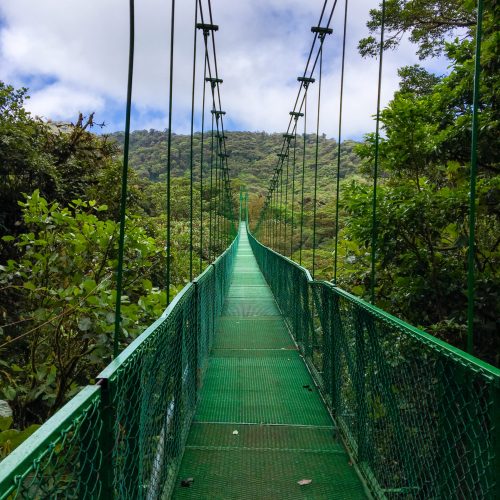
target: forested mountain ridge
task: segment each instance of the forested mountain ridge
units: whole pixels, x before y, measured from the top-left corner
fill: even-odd
[[[251,192],[265,194],[273,172],[276,167],[283,140],[283,133],[236,132],[225,132],[229,166],[231,179],[238,185],[242,184]],[[156,182],[165,181],[167,164],[167,131],[139,130],[131,133],[130,140],[130,165],[141,178]],[[322,134],[319,138],[318,173],[320,191],[330,189],[335,184],[337,157],[337,141]],[[185,176],[189,171],[191,159],[190,152],[190,136],[172,133],[172,176]],[[353,141],[344,141],[341,146],[341,179],[357,172],[360,161],[354,150],[357,143]],[[193,138],[194,164],[194,177],[198,182],[201,157],[201,132],[196,132]],[[306,138],[306,168],[312,169],[315,161],[314,150],[316,143],[316,134],[308,134]],[[211,131],[204,132],[204,168],[207,173],[210,168]],[[303,136],[297,135],[296,165],[302,165]],[[118,132],[110,135],[122,146],[124,137],[123,132]],[[306,175],[306,187],[310,182],[312,176]],[[290,154],[294,154],[292,148]]]

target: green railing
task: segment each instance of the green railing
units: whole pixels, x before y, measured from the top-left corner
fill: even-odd
[[[168,497],[172,489],[195,408],[198,392],[206,368],[208,355],[214,338],[216,320],[220,314],[229,283],[238,242],[238,236],[226,251],[198,277],[178,294],[161,317],[120,354],[99,376],[97,385],[86,387],[0,464],[0,499],[77,498],[127,499]]]
[[[303,356],[321,389],[347,447],[368,487],[376,498],[447,499],[500,499],[500,371],[326,282],[313,281],[307,270],[263,245],[249,234],[252,249]]]

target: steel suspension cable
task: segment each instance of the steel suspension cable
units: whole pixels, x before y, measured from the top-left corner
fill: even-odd
[[[476,37],[474,63],[473,103],[472,110],[471,151],[470,185],[469,216],[468,268],[467,280],[467,352],[472,354],[474,350],[473,340],[474,332],[474,313],[475,291],[475,248],[476,214],[476,189],[477,167],[478,129],[478,110],[480,95],[480,85],[481,63],[480,59],[481,53],[483,11],[483,0],[478,0],[477,11]]]
[[[337,152],[336,186],[335,220],[334,267],[333,284],[337,285],[338,248],[339,218],[340,179],[341,155],[342,127],[343,99],[344,82],[345,60],[346,37],[348,8],[348,0],[345,0],[342,49],[341,73],[340,88],[339,113],[338,135]]]
[[[175,0],[172,0],[171,17],[170,57],[169,80],[169,103],[168,126],[167,155],[167,254],[166,271],[167,293],[167,304],[169,304],[171,299],[170,295],[171,285],[171,157],[172,135],[173,94],[173,81],[174,59],[174,39],[175,17]]]
[[[271,189],[271,197],[270,218],[270,229],[271,247],[274,247],[274,191],[275,190]]]
[[[204,32],[205,52],[203,87],[202,106],[201,125],[201,141],[200,164],[200,237],[199,260],[199,272],[202,273],[203,259],[203,237],[204,233],[203,228],[203,200],[204,190],[203,177],[204,155],[204,130],[205,114],[206,86],[207,64],[208,53],[207,52],[207,40],[208,34]]]
[[[283,169],[281,166],[279,174],[280,181],[279,190],[280,194],[279,223],[279,229],[280,253],[283,253]],[[284,161],[284,158],[282,158],[282,165]]]
[[[134,0],[129,0],[129,46],[128,69],[125,125],[124,152],[122,171],[122,182],[121,187],[120,210],[119,237],[118,260],[116,274],[116,290],[115,313],[113,345],[113,357],[116,358],[119,352],[119,338],[122,323],[121,316],[121,303],[123,287],[123,274],[125,234],[128,174],[131,114],[133,75],[134,54],[135,38],[135,17]]]
[[[217,220],[216,218],[217,226],[217,242],[218,248],[217,253],[219,253],[220,246],[221,242],[221,217],[223,200],[222,199],[222,167],[221,147],[221,143],[222,139],[218,140],[218,150],[219,148],[218,157],[218,163],[216,171],[216,176],[218,173],[217,202],[218,207],[217,212]]]
[[[225,215],[227,207],[226,185],[225,178],[225,167],[224,162],[225,158],[222,155],[221,158],[220,187],[220,198],[221,196],[220,205],[220,222],[219,220],[220,228],[220,244],[222,250],[224,248],[225,234]]]
[[[213,241],[212,227],[213,219],[212,221],[213,203],[213,169],[214,147],[214,123],[215,117],[212,111],[212,117],[211,140],[210,165],[210,186],[209,217],[209,247],[208,252],[209,262],[211,262],[212,251]]]
[[[291,209],[292,207],[291,216],[291,229],[290,252],[290,258],[292,258],[293,252],[294,235],[295,227],[294,223],[295,203],[295,188],[296,166],[296,159],[297,139],[298,121],[299,115],[295,116],[294,135],[293,157],[292,174],[292,189]]]
[[[275,184],[274,188],[275,194],[275,248],[278,252],[279,246],[278,238],[279,224],[279,169],[276,173],[275,178]]]
[[[316,229],[317,207],[317,192],[318,170],[319,148],[319,132],[320,120],[321,98],[322,71],[323,59],[323,47],[324,35],[321,35],[320,56],[318,88],[318,102],[317,111],[316,134],[315,160],[314,173],[314,183],[313,206],[313,237],[312,260],[312,277],[314,280],[315,274],[316,241]]]
[[[316,42],[321,32],[327,32],[329,35],[332,31],[329,27],[337,4],[337,0],[335,0],[331,9],[326,27],[320,28],[312,28],[314,36],[304,72],[302,77],[299,77],[300,85],[292,112],[290,113],[291,117],[287,129],[287,135],[290,131],[290,128],[294,119],[294,114],[301,111],[305,103],[307,91],[307,85],[306,81],[312,79],[311,77],[315,69],[319,59],[319,51],[317,53],[311,68],[309,69]],[[328,0],[325,0],[318,24],[320,26],[325,12]],[[272,197],[268,197],[262,210],[266,211],[269,203],[272,203]],[[281,152],[283,152],[286,146],[286,141],[283,142]],[[302,96],[302,101],[300,101],[301,94]],[[309,77],[305,76],[309,73]],[[302,94],[302,90],[305,92]]]
[[[275,184],[274,188],[275,192],[275,245],[276,251],[279,251],[279,229],[280,217],[279,194],[279,168],[275,175]]]
[[[318,31],[311,30],[314,32],[314,36],[304,72],[303,71],[303,76],[298,78],[301,83],[292,112],[290,112],[291,118],[290,118],[287,130],[287,135],[290,131],[290,128],[296,113],[302,115],[301,111],[305,101],[305,91],[300,104],[299,111],[296,111],[299,103],[302,89],[306,90],[308,80],[315,80],[310,77],[306,77],[316,42],[318,38]],[[332,32],[329,28],[337,2],[337,0],[335,0],[330,13],[327,25],[325,29],[329,32]],[[323,18],[328,0],[325,0],[318,23],[319,26]],[[318,61],[319,54],[318,52],[315,59],[311,70],[310,71],[310,76],[313,73]],[[264,207],[268,208],[268,203],[272,203],[272,197],[267,197]],[[285,140],[282,145],[281,154],[284,150],[286,145]]]
[[[290,114],[291,116],[287,130],[287,135],[290,131],[290,127],[296,114],[303,115],[300,112],[304,106],[306,98],[308,84],[315,80],[311,78],[319,59],[319,50],[317,54],[310,72],[310,76],[306,77],[316,42],[319,37],[319,33],[324,32],[329,34],[333,31],[329,28],[335,8],[337,4],[337,0],[335,0],[329,16],[327,26],[324,28],[313,28],[310,30],[314,32],[314,37],[304,72],[302,77],[297,78],[301,83],[295,102],[293,110]],[[328,0],[325,0],[318,24],[321,24],[326,6]],[[304,93],[302,96],[302,101],[300,102],[299,111],[296,111],[299,103],[302,89],[304,89]],[[283,153],[286,146],[286,141],[283,141],[281,153]],[[270,197],[266,200],[266,204],[272,202],[272,198]]]
[[[315,33],[308,56],[303,74],[303,78],[306,78],[314,50],[315,45],[319,34]],[[317,25],[320,26],[322,22],[326,8],[327,4],[329,0],[324,0],[323,6],[321,12]],[[296,111],[300,98],[301,91],[304,86],[300,85],[298,93],[293,107],[293,111]],[[336,6],[337,0],[335,0],[334,4],[331,11],[327,25],[328,28],[329,26]],[[310,70],[309,76],[311,76],[314,71],[317,60],[317,56],[313,65],[311,72]],[[287,132],[289,132],[293,117],[291,117],[288,124]],[[298,111],[302,109],[303,100],[302,103]]]
[[[218,231],[219,201],[220,192],[219,191],[219,165],[220,159],[219,155],[220,151],[219,147],[220,143],[217,133],[216,139],[215,152],[215,193],[214,216],[214,228],[213,232],[214,250],[214,258],[217,253],[219,233]],[[216,115],[216,119],[217,129],[218,131],[218,115]]]
[[[272,224],[271,228],[272,228],[271,236],[272,235],[271,245],[274,249],[275,243],[275,231],[276,203],[276,195],[273,187],[272,186],[271,191],[271,208]],[[273,175],[273,180],[272,184],[274,184],[274,177]]]
[[[219,176],[218,185],[218,215],[217,219],[218,229],[218,244],[219,248],[217,254],[219,251],[222,239],[222,221],[223,203],[222,180],[223,171],[222,173],[223,166],[222,161],[222,155],[219,158],[219,168],[218,172]],[[219,152],[222,148],[219,140]],[[221,152],[218,154],[222,154]]]
[[[286,165],[285,188],[285,213],[284,230],[284,234],[283,255],[287,254],[286,253],[287,232],[288,218],[288,193],[289,179],[289,175],[290,141],[293,136],[289,136],[288,141],[287,154],[286,161]]]
[[[221,145],[217,144],[218,151],[216,157],[216,167],[218,170],[220,164],[221,172],[216,171],[215,188],[214,192],[213,165],[213,157],[211,163],[212,173],[212,179],[211,200],[210,204],[212,221],[209,225],[210,230],[212,231],[210,248],[213,249],[218,245],[222,243],[224,224],[221,213],[219,213],[225,205],[224,196],[230,197],[231,191],[229,177],[227,177],[227,183],[224,176],[228,173],[224,171],[223,162],[219,162],[218,157],[219,151],[226,153],[223,119],[224,112],[222,110],[219,83],[223,82],[218,76],[217,58],[214,37],[212,37],[212,46],[215,77],[213,76],[209,58],[207,56],[207,64],[209,76],[208,80],[212,83],[212,112],[216,112],[216,118],[220,118],[220,129],[219,126],[219,119],[216,120],[217,130],[217,137],[222,133],[223,140]],[[200,15],[203,26],[213,31],[217,31],[218,27],[213,22],[211,4],[209,0],[208,5],[209,10],[210,24],[204,24],[204,20],[203,9],[200,0]],[[218,206],[217,213],[212,212],[216,205]],[[231,207],[231,217],[235,218]],[[215,88],[217,93],[215,95]]]
[[[194,166],[194,125],[195,103],[195,91],[196,69],[197,32],[198,4],[198,0],[195,0],[195,9],[194,32],[193,55],[192,86],[191,115],[190,144],[190,246],[189,271],[190,281],[193,281],[193,188],[194,180],[193,176]]]
[[[381,32],[380,37],[379,63],[378,74],[377,106],[376,119],[375,149],[373,183],[372,212],[372,226],[371,249],[371,272],[370,295],[371,303],[375,304],[376,264],[377,232],[377,185],[378,177],[379,155],[380,129],[380,106],[381,96],[382,74],[383,63],[384,43],[385,17],[385,0],[382,0]]]
[[[299,259],[299,264],[302,265],[303,236],[304,210],[304,192],[305,170],[306,151],[307,131],[307,87],[305,92],[304,109],[304,121],[303,144],[302,165],[301,188],[301,202],[300,225],[300,236]]]

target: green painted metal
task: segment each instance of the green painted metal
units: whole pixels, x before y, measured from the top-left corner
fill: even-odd
[[[198,0],[195,0],[194,30],[193,53],[192,87],[191,104],[191,115],[190,138],[190,170],[189,168],[190,176],[190,250],[189,271],[190,281],[193,280],[193,233],[194,228],[193,224],[194,210],[194,190],[193,192],[194,180],[194,130],[195,104],[196,65],[197,45],[197,27],[196,27],[198,19]]]
[[[124,140],[124,150],[121,181],[120,212],[119,219],[120,223],[119,228],[119,239],[118,260],[116,274],[116,293],[113,346],[113,357],[118,356],[119,338],[121,331],[121,306],[123,282],[123,273],[125,234],[128,179],[129,149],[130,137],[130,123],[131,117],[132,95],[133,74],[135,39],[135,19],[134,0],[129,0],[129,47],[128,70],[125,129]]]
[[[172,0],[171,4],[170,43],[169,66],[169,104],[168,121],[167,144],[167,195],[166,199],[167,217],[166,240],[167,251],[166,266],[166,281],[167,305],[171,300],[171,169],[172,122],[173,106],[173,86],[174,64],[175,18],[175,0]]]
[[[321,108],[321,96],[322,78],[323,56],[323,46],[324,36],[326,32],[320,30],[319,66],[318,93],[316,128],[314,175],[313,202],[313,233],[312,256],[312,276],[315,277],[316,263],[316,233],[317,211],[317,198],[318,176],[319,143],[320,114]]]
[[[299,260],[300,264],[302,264],[303,236],[304,214],[304,199],[305,177],[305,172],[307,137],[307,84],[304,84],[304,126],[303,137],[302,160],[301,189],[300,216],[300,235],[299,244],[300,242],[299,251]]]
[[[220,315],[229,286],[238,239],[237,237],[229,248],[197,278],[174,297],[162,316],[111,362],[98,377],[98,384],[84,389],[33,435],[0,464],[0,499],[71,498],[158,498],[170,495],[181,459],[214,338],[216,321]]]
[[[0,499],[27,498],[229,498],[365,498],[364,483],[375,498],[458,498],[497,499],[500,491],[500,371],[330,284],[313,280],[306,269],[257,242],[241,222],[240,235],[225,252],[172,300],[164,314],[128,347],[99,376],[98,385],[87,387],[0,464]],[[189,488],[181,487],[181,481],[189,476],[195,479]],[[298,486],[298,479],[313,479],[307,487]]]
[[[322,391],[344,440],[373,496],[379,498],[461,498],[498,499],[499,485],[500,370],[404,322],[368,303],[326,282],[314,281],[306,269],[258,242],[253,236],[249,235],[251,245],[260,267],[305,361]]]
[[[218,326],[216,338],[201,392],[198,406],[188,438],[173,498],[241,499],[366,498],[363,487],[336,432],[334,425],[308,370],[288,330],[266,282],[251,286],[242,285],[241,280],[248,275],[255,276],[261,274],[251,250],[247,236],[244,231],[241,235],[234,266],[233,278]],[[296,482],[305,478],[313,479],[311,485],[301,486]],[[182,487],[182,481],[190,477],[195,480],[188,487]]]
[[[335,228],[334,261],[333,284],[337,284],[338,251],[339,218],[340,185],[341,156],[342,134],[343,101],[345,66],[345,55],[347,27],[348,5],[348,0],[345,0],[343,29],[342,48],[342,57],[340,83],[339,108],[338,138],[337,142],[336,187],[335,210]]]
[[[480,59],[481,55],[482,26],[483,14],[483,0],[478,0],[477,13],[475,54],[474,59],[474,74],[473,97],[471,145],[470,189],[469,220],[468,264],[467,289],[468,304],[467,311],[467,351],[473,354],[474,316],[475,288],[475,241],[476,219],[476,191],[478,140],[478,107],[479,103],[481,63]]]
[[[204,149],[205,143],[204,139],[205,135],[205,113],[206,91],[206,83],[208,52],[207,44],[208,32],[204,30],[203,34],[204,36],[204,72],[202,96],[201,127],[200,152],[200,168],[199,172],[200,180],[200,196],[199,203],[200,211],[199,236],[200,240],[199,249],[199,273],[202,273],[203,263],[204,233],[203,229],[204,225],[203,219],[204,205],[203,201],[204,193],[204,179],[203,175],[204,165]]]
[[[99,478],[105,465],[101,450],[92,446],[98,442],[103,431],[100,413],[100,386],[87,386],[28,439],[0,463],[0,499],[23,498],[27,499],[42,498],[53,498],[54,491],[65,491],[65,498],[97,498],[101,495],[102,487]]]
[[[380,37],[378,77],[377,96],[376,121],[375,144],[374,160],[373,181],[372,216],[371,254],[370,258],[371,262],[370,295],[372,304],[375,304],[376,295],[375,291],[376,283],[376,265],[378,238],[377,201],[377,189],[379,165],[380,122],[380,112],[381,94],[384,47],[385,13],[386,5],[385,0],[382,0],[381,11],[381,28]]]

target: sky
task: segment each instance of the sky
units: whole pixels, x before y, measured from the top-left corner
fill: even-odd
[[[25,105],[35,115],[58,121],[75,121],[80,111],[86,115],[95,111],[96,122],[105,122],[104,133],[124,129],[125,103],[128,55],[128,1],[122,0],[2,0],[0,4],[0,79],[15,86],[29,86],[31,98]],[[309,29],[317,23],[324,0],[212,0],[213,17],[220,30],[215,35],[219,73],[224,82],[220,88],[226,130],[281,132],[286,130],[299,85],[295,78],[303,72],[313,35]],[[165,130],[167,126],[171,2],[163,0],[136,0],[136,33],[132,128]],[[350,0],[349,6],[342,137],[356,139],[375,128],[373,118],[376,108],[377,59],[362,59],[356,49],[359,39],[367,35],[366,21],[369,9],[375,7],[376,1]],[[173,99],[173,132],[188,133],[190,129],[193,44],[194,0],[176,0]],[[330,137],[337,137],[339,85],[344,0],[339,0],[332,22],[334,33],[325,40],[320,131]],[[387,103],[398,86],[397,67],[419,62],[413,45],[404,40],[398,51],[385,53],[381,104]],[[446,61],[434,59],[423,64],[429,70],[442,75],[446,70]],[[200,128],[201,83],[196,88],[197,112],[195,129]],[[198,61],[202,57],[200,35]]]

